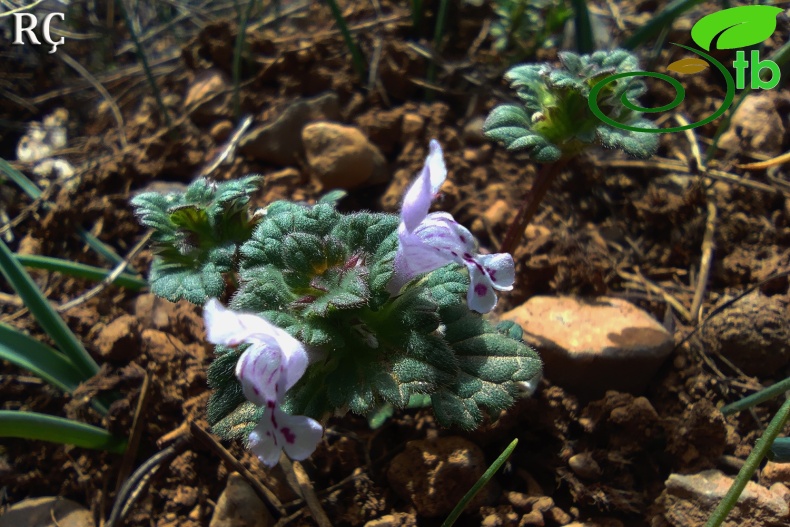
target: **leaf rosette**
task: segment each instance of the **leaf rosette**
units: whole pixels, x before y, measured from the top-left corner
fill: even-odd
[[[239,246],[250,237],[256,221],[248,212],[249,197],[258,190],[260,176],[249,176],[239,180],[217,183],[201,178],[190,184],[184,193],[173,192],[165,195],[155,192],[142,193],[130,201],[142,224],[153,229],[152,237],[155,254],[149,278],[153,293],[174,302],[183,299],[199,305],[204,304],[208,298],[221,296],[226,288],[226,275],[232,271]]]
[[[386,287],[393,275],[393,263],[398,247],[398,216],[380,213],[341,214],[328,202],[309,206],[279,201],[268,206],[250,238],[239,250],[239,289],[230,302],[231,309],[261,315],[303,343],[314,357],[300,381],[288,391],[281,406],[286,413],[322,420],[340,410],[369,416],[384,406],[405,407],[414,394],[429,395],[440,424],[471,429],[511,405],[519,394],[519,383],[539,377],[542,366],[536,353],[511,333],[501,333],[466,305],[470,276],[462,265],[450,264],[410,281],[394,298]],[[233,369],[243,349],[221,348],[209,371],[209,383],[214,390],[207,415],[216,432],[229,439],[247,436],[266,410],[246,400]]]
[[[573,156],[593,145],[619,149],[636,158],[648,158],[657,151],[658,140],[655,134],[634,132],[611,126],[601,121],[589,108],[588,100],[592,87],[608,76],[618,73],[638,71],[638,63],[634,56],[622,49],[609,52],[597,52],[590,55],[579,55],[569,52],[560,53],[560,67],[547,64],[530,64],[515,66],[506,73],[505,78],[516,92],[521,104],[506,104],[494,108],[485,121],[484,131],[488,137],[501,143],[510,151],[527,151],[532,158],[539,162],[555,162],[561,158]],[[610,82],[602,89],[598,99],[598,105],[602,112],[618,122],[634,127],[655,128],[653,124],[622,104],[621,98],[624,94],[634,105],[646,89],[643,82],[634,77],[625,77]]]

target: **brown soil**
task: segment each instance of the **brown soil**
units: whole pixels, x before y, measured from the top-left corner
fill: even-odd
[[[498,311],[513,308],[535,294],[621,295],[652,313],[674,331],[678,348],[640,397],[611,391],[601,400],[585,401],[545,380],[534,398],[521,401],[495,423],[472,433],[438,429],[429,411],[400,411],[382,428],[371,432],[365,419],[351,416],[331,420],[317,453],[304,464],[326,514],[337,525],[361,525],[384,514],[415,512],[389,485],[387,467],[409,440],[460,434],[481,447],[489,464],[515,436],[521,442],[497,480],[500,491],[462,517],[458,525],[556,525],[597,518],[602,525],[649,525],[668,475],[717,468],[734,475],[733,457],[744,459],[777,406],[774,402],[725,420],[716,408],[784,377],[782,368],[743,373],[697,334],[698,321],[685,319],[667,304],[667,294],[689,309],[696,289],[709,203],[717,206],[714,261],[702,307],[703,315],[756,285],[773,303],[772,316],[787,317],[788,279],[780,276],[790,261],[790,209],[782,173],[744,172],[733,164],[755,160],[747,145],[719,153],[714,166],[765,188],[707,179],[697,174],[689,135],[663,133],[658,158],[681,160],[688,170],[668,169],[658,161],[625,163],[619,154],[597,149],[571,162],[552,187],[517,253],[516,290],[502,295]],[[341,202],[340,208],[396,211],[403,188],[423,164],[429,139],[437,138],[444,147],[450,175],[440,207],[471,228],[484,247],[496,248],[536,171],[533,162],[482,140],[469,124],[512,95],[500,80],[507,61],[489,49],[488,8],[453,3],[433,90],[425,82],[437,1],[429,1],[422,31],[414,32],[405,2],[344,2],[344,13],[374,70],[372,84],[355,76],[350,57],[325,5],[312,1],[297,9],[283,1],[287,14],[246,34],[248,50],[242,63],[241,113],[261,122],[274,119],[295,100],[333,91],[339,99],[341,122],[359,127],[386,156],[393,181],[356,190]],[[185,107],[185,95],[200,73],[213,68],[230,79],[237,25],[232,18],[204,24],[187,43],[162,40],[156,76],[173,124],[165,123],[133,54],[118,57],[120,71],[99,76],[116,101],[124,119],[121,129],[100,96],[55,56],[37,52],[36,63],[14,57],[14,75],[0,86],[14,97],[0,100],[0,121],[18,125],[0,131],[0,156],[10,160],[24,124],[62,106],[70,111],[68,148],[61,152],[77,169],[76,185],[48,184],[49,207],[33,203],[9,182],[2,189],[5,210],[17,223],[11,248],[107,267],[72,234],[82,225],[123,256],[145,235],[128,206],[130,197],[149,185],[188,183],[221,153],[232,129],[233,106],[230,91],[219,91],[211,100]],[[181,450],[147,482],[125,520],[129,526],[207,525],[233,466],[212,446],[186,434],[189,422],[207,430],[204,413],[207,398],[206,373],[213,349],[205,342],[199,308],[109,286],[87,302],[63,312],[64,319],[103,367],[100,376],[69,398],[17,368],[0,364],[0,397],[3,409],[25,409],[77,418],[128,436],[145,378],[147,402],[138,421],[142,440],[130,461],[132,470],[170,444]],[[0,499],[9,504],[31,496],[59,495],[86,505],[97,518],[106,519],[118,498],[121,456],[40,442],[4,439],[0,445]],[[275,199],[312,200],[322,193],[302,159],[288,170],[239,155],[212,173],[223,180],[260,172],[267,180],[255,203],[261,206]],[[296,515],[290,525],[316,524],[279,469],[268,471],[237,443],[230,443],[229,453]],[[703,115],[724,93],[710,71],[688,82],[686,115]],[[37,271],[32,275],[54,304],[62,304],[93,287],[90,282]],[[49,341],[2,282],[0,320]],[[627,31],[612,30],[615,39],[625,35],[666,2],[617,2]],[[103,421],[85,402],[92,394],[110,389],[121,396]],[[751,331],[748,323],[732,326],[719,318],[717,328],[733,342],[763,342],[737,333]],[[668,40],[688,39],[688,26],[705,12],[697,10],[680,21]],[[130,267],[145,276],[152,254],[146,249],[132,259]],[[67,51],[77,58],[96,59],[99,52],[79,43]],[[404,115],[425,120],[418,132],[403,134]],[[682,56],[667,47],[656,63],[668,64]],[[717,122],[695,130],[698,139],[714,136]],[[554,60],[556,49],[540,51],[541,60]],[[776,148],[787,152],[790,140],[785,133]],[[441,520],[419,518],[419,525],[438,525]],[[611,18],[606,1],[595,8]],[[122,19],[113,30],[124,35]]]

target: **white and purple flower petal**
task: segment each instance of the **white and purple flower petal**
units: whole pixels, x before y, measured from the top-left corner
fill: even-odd
[[[470,286],[467,296],[467,300],[469,308],[480,313],[486,313],[492,310],[496,306],[497,300],[494,287],[489,277],[477,262],[468,265],[470,277]]]
[[[515,268],[514,261],[511,255],[506,253],[498,253],[496,254],[478,255],[475,259],[477,263],[481,265],[482,269],[489,278],[494,288],[500,291],[509,291],[513,289],[513,284],[515,281]]]
[[[431,140],[429,147],[429,153],[421,173],[405,194],[402,206],[401,218],[403,223],[408,231],[413,231],[427,215],[432,201],[445,179],[447,172],[441,147],[437,140]]]
[[[234,346],[244,343],[250,344],[237,363],[236,374],[242,384],[245,396],[250,401],[261,406],[272,400],[279,401],[287,390],[293,386],[305,372],[308,362],[308,356],[302,344],[285,331],[275,326],[263,318],[252,314],[238,313],[224,308],[218,300],[212,298],[205,304],[204,315],[208,339],[211,343]]]
[[[323,430],[320,424],[315,420],[305,416],[292,416],[283,412],[276,404],[272,403],[267,406],[265,413],[248,438],[248,447],[265,465],[272,467],[277,464],[282,450],[293,460],[303,460],[310,456],[314,451],[323,434]]]
[[[241,383],[246,399],[259,406],[264,406],[270,401],[279,401],[284,394],[284,371],[282,354],[274,348],[261,344],[253,344],[243,352],[236,365],[236,375]]]
[[[265,407],[264,415],[248,438],[249,447],[265,465],[273,466],[278,462],[281,450],[294,460],[304,460],[314,451],[323,434],[323,429],[317,421],[305,416],[292,416],[283,412],[278,406],[286,391],[294,385],[305,372],[309,358],[303,345],[286,332],[257,315],[239,313],[226,309],[214,298],[206,303],[204,314],[208,338],[211,343],[232,346],[246,343],[250,346],[243,352],[236,365],[236,375],[241,383],[245,397],[254,404]]]
[[[398,230],[399,244],[394,263],[395,272],[387,290],[396,295],[404,285],[417,276],[429,272],[452,262],[464,264],[470,271],[470,287],[467,298],[470,309],[484,313],[494,308],[497,302],[495,290],[511,290],[515,277],[513,258],[508,254],[478,255],[475,238],[466,228],[457,223],[449,213],[443,212],[428,213],[431,201],[447,175],[440,146],[432,139],[430,152],[422,172],[406,193],[401,211],[401,223]]]

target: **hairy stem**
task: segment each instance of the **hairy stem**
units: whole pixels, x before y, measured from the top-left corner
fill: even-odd
[[[525,230],[534,216],[540,204],[555,178],[568,161],[561,160],[557,162],[543,165],[538,172],[537,176],[531,188],[523,197],[521,207],[509,227],[499,252],[508,253],[513,254],[518,245]]]

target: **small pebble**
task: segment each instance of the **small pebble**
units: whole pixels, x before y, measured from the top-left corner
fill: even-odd
[[[216,123],[211,127],[210,134],[216,143],[221,143],[227,140],[233,130],[233,123],[229,120],[223,120]]]
[[[141,341],[139,324],[136,318],[130,315],[122,315],[101,329],[95,341],[100,355],[103,359],[118,361],[130,360],[139,354]]]
[[[239,474],[235,472],[229,475],[225,489],[218,499],[209,527],[267,527],[276,523],[265,505],[244,478]]]
[[[417,138],[422,133],[425,123],[424,118],[418,114],[412,113],[405,113],[401,125],[401,133],[404,139],[408,139]]]
[[[595,460],[590,453],[585,452],[573,456],[568,460],[568,464],[575,474],[583,478],[593,480],[598,479],[601,475],[601,469],[599,465]]]
[[[302,140],[302,131],[309,122],[323,120],[336,120],[340,118],[339,100],[337,94],[328,92],[312,98],[301,99],[293,102],[282,111],[275,119],[255,126],[240,141],[239,148],[242,153],[254,159],[282,166],[296,166],[304,151]]]
[[[304,145],[308,163],[325,189],[353,189],[372,179],[378,184],[382,178],[386,179],[387,167],[386,159],[376,146],[372,144],[358,128],[327,122],[318,122],[307,125],[302,132],[302,140]]]
[[[91,512],[76,502],[60,497],[40,497],[26,499],[5,508],[0,518],[0,527],[94,527],[95,524]]]
[[[189,85],[183,104],[190,113],[191,119],[197,123],[206,123],[219,117],[230,116],[230,81],[222,70],[215,68],[199,72]]]

